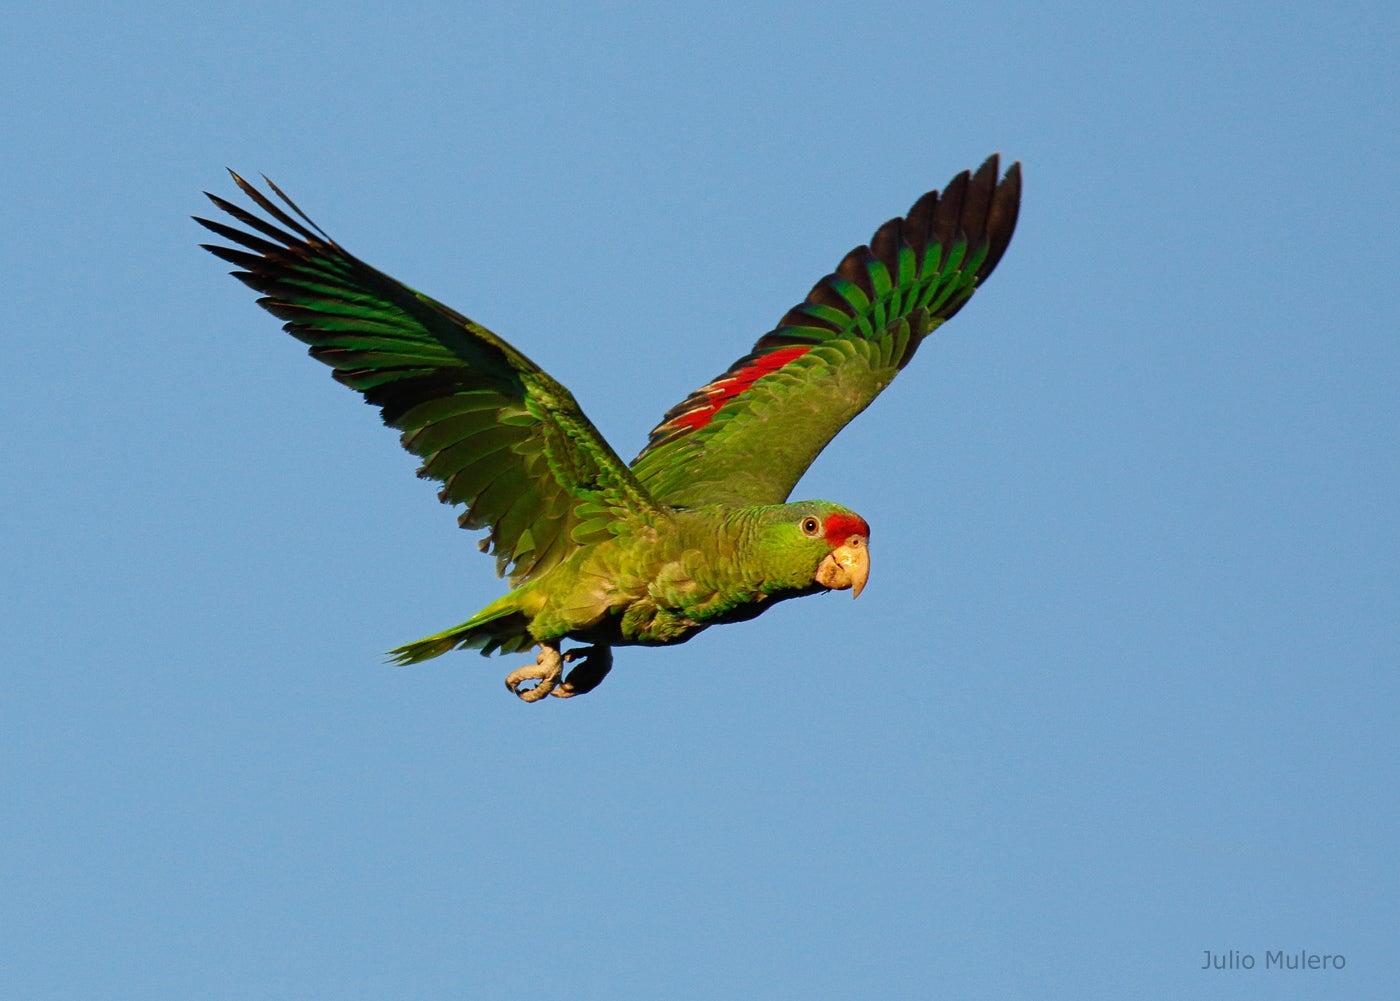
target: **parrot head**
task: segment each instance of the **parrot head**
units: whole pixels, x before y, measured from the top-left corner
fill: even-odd
[[[850,590],[857,598],[867,582],[870,566],[869,547],[869,527],[863,518],[843,507],[827,502],[815,501],[781,505],[768,510],[762,534],[770,580],[796,590],[812,591],[813,585],[831,590]]]

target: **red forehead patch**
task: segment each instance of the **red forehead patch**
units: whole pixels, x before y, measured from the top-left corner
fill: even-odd
[[[869,527],[863,518],[850,513],[833,513],[827,517],[824,523],[824,535],[827,542],[834,547],[843,544],[851,535],[856,534],[868,539],[870,534]]]

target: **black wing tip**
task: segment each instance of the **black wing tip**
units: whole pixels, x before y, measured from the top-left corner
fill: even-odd
[[[993,179],[1000,177],[1004,181],[1013,174],[1019,179],[1023,165],[1019,160],[1011,162],[1003,173],[1000,169],[1000,162],[1002,155],[1000,151],[995,151],[988,156],[976,170],[964,172],[980,176],[985,170]]]
[[[322,243],[333,248],[336,243],[294,202],[264,173],[259,174],[266,186],[290,211],[291,215],[262,191],[232,168],[224,168],[238,188],[260,209],[279,224],[286,227],[299,237],[311,243]],[[222,211],[244,222],[249,222],[246,211],[218,195],[205,191],[206,197]]]
[[[237,187],[250,197],[256,200],[261,200],[261,195],[257,189],[232,168],[226,167],[224,168]]]
[[[985,188],[989,191],[999,192],[1005,189],[1013,194],[1018,201],[1022,178],[1022,163],[1018,160],[1011,163],[1003,173],[1000,168],[1001,152],[993,152],[975,169],[966,169],[955,175],[944,187],[941,193],[938,188],[928,192],[915,202],[916,206],[928,200],[939,201],[966,185],[970,185],[975,189]]]
[[[1022,191],[1022,165],[1019,160],[1012,163],[991,190],[984,226],[988,247],[987,254],[978,272],[979,285],[991,274],[1008,247],[1017,223]],[[995,179],[995,171],[1000,154],[994,154],[986,162],[993,167],[991,175]]]
[[[944,245],[956,239],[963,239],[972,247],[986,246],[986,252],[976,274],[979,285],[991,274],[1008,247],[1016,226],[1022,190],[1022,163],[1014,160],[1002,173],[1000,151],[991,154],[974,170],[965,170],[954,176],[941,192],[936,189],[927,193],[915,202],[906,218],[906,228]]]
[[[888,220],[877,229],[868,244],[858,246],[842,258],[835,271],[819,280],[801,303],[789,310],[776,329],[760,338],[754,349],[757,354],[783,346],[778,335],[788,327],[831,327],[826,323],[814,323],[806,307],[821,304],[848,313],[851,308],[841,293],[832,288],[833,280],[853,281],[868,297],[874,297],[868,266],[871,260],[878,260],[892,274],[897,268],[897,257],[901,246],[914,250],[920,269],[928,252],[948,254],[955,243],[964,244],[967,253],[983,253],[974,278],[978,288],[993,271],[1010,244],[1019,212],[1022,182],[1022,162],[1014,161],[1002,173],[1000,151],[991,153],[977,168],[960,171],[941,190],[933,189],[920,196],[905,215]],[[966,302],[966,297],[937,315],[948,320]],[[821,340],[819,335],[803,341]]]

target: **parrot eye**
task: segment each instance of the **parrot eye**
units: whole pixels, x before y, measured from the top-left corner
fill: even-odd
[[[820,527],[819,521],[814,517],[806,517],[801,523],[801,529],[807,536],[815,536],[819,533]]]

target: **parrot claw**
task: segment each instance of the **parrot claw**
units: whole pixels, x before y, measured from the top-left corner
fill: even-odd
[[[535,664],[522,667],[510,673],[505,680],[506,687],[523,701],[533,702],[543,698],[556,689],[562,674],[562,659],[558,646],[550,644],[542,644]],[[538,684],[530,688],[520,689],[521,682],[538,679]]]
[[[612,655],[610,646],[597,645],[575,649],[563,654],[563,661],[571,663],[581,659],[579,665],[571,669],[566,679],[550,692],[554,697],[567,698],[587,693],[597,687],[611,670],[612,664]]]
[[[611,647],[600,645],[579,648],[561,655],[558,645],[544,643],[541,647],[535,664],[522,667],[510,673],[504,681],[508,689],[523,701],[535,702],[549,695],[561,698],[567,698],[591,692],[606,676],[612,668]],[[567,678],[561,682],[563,662],[579,664],[570,670]],[[523,690],[519,685],[532,679],[539,683]]]

